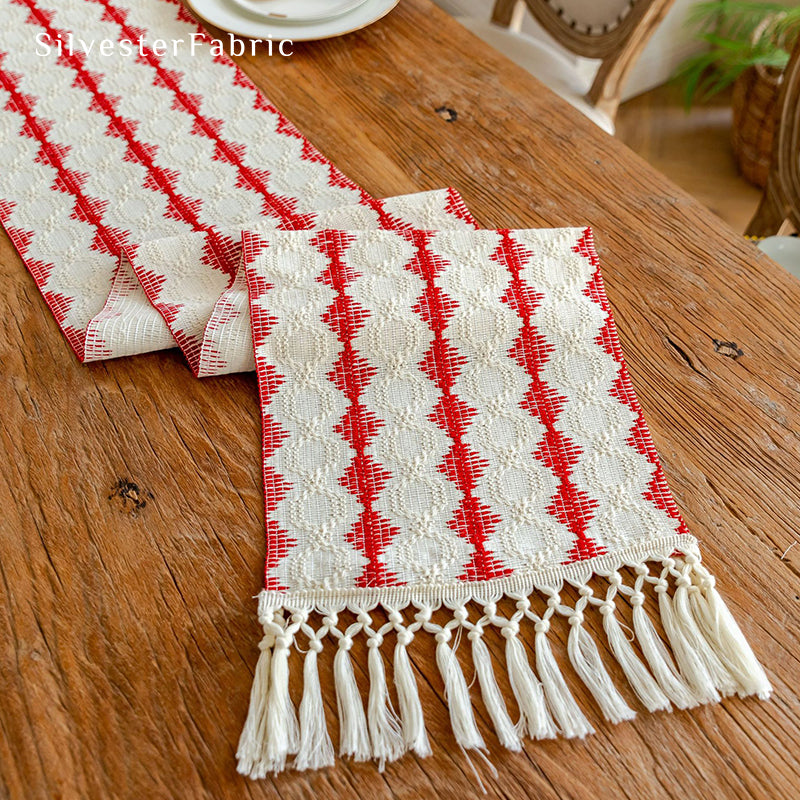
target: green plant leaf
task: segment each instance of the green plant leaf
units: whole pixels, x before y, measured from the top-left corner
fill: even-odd
[[[800,4],[784,2],[760,2],[756,0],[704,0],[695,5],[688,15],[688,23],[695,31],[695,38],[709,46],[707,51],[690,57],[680,64],[674,74],[675,79],[684,82],[684,101],[688,110],[696,99],[707,99],[728,87],[750,66],[762,66],[779,71],[784,69],[789,59],[791,49],[800,36]]]

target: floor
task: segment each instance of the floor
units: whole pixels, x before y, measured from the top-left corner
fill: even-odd
[[[664,85],[622,104],[617,119],[617,137],[673,181],[713,211],[738,233],[744,231],[759,202],[761,190],[751,185],[738,174],[730,145],[731,114],[729,97],[725,96],[709,104],[694,108],[688,115],[683,108],[680,88],[674,85]]]

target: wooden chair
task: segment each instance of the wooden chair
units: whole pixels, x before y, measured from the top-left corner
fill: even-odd
[[[777,120],[771,165],[766,187],[759,206],[746,231],[746,235],[762,237],[777,234],[785,222],[789,222],[800,232],[800,41],[798,41],[784,74],[777,105]]]
[[[610,120],[612,130],[624,82],[640,53],[675,0],[564,0],[496,0],[492,14],[492,22],[496,25],[518,32],[526,9],[531,13],[539,24],[562,46],[576,55],[601,61],[600,69],[584,98],[590,105]],[[489,36],[483,37],[481,32],[471,25],[471,29],[497,47],[499,43],[490,41],[493,32],[484,30]],[[591,15],[581,21],[581,6],[591,9]],[[602,22],[598,21],[598,10],[604,18]]]

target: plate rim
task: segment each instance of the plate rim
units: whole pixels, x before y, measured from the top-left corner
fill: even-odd
[[[230,0],[236,5],[254,15],[263,19],[279,24],[311,24],[335,19],[340,16],[344,16],[365,4],[369,0],[349,0],[350,4],[345,10],[336,12],[328,16],[318,17],[303,17],[297,18],[277,17],[251,9],[243,3],[249,3],[253,0]]]
[[[320,41],[350,34],[363,29],[382,19],[399,5],[400,0],[385,0],[385,5],[375,17],[362,23],[346,29],[321,35],[304,35],[286,36],[285,39],[295,42]],[[240,28],[236,30],[227,27],[223,27],[205,17],[195,6],[196,0],[184,0],[188,8],[197,18],[200,24],[205,24],[234,35],[250,39],[257,39],[267,34],[246,33]],[[344,12],[340,17],[330,18],[345,20],[349,14],[353,13],[362,7],[365,3],[348,12]],[[306,27],[323,23],[327,20],[323,20],[305,24]],[[253,22],[263,26],[264,21]],[[303,23],[293,23],[300,28]],[[247,20],[242,18],[242,22],[246,24]]]

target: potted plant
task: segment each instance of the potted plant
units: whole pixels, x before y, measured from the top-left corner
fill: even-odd
[[[688,109],[695,100],[705,100],[733,85],[733,116],[732,145],[740,170],[745,178],[761,187],[765,185],[770,163],[774,128],[774,109],[783,71],[787,65],[794,42],[800,34],[800,5],[791,6],[780,2],[759,2],[755,0],[708,0],[697,4],[688,21],[695,28],[697,37],[708,45],[708,49],[687,59],[678,69],[677,77],[685,82],[685,101]]]

